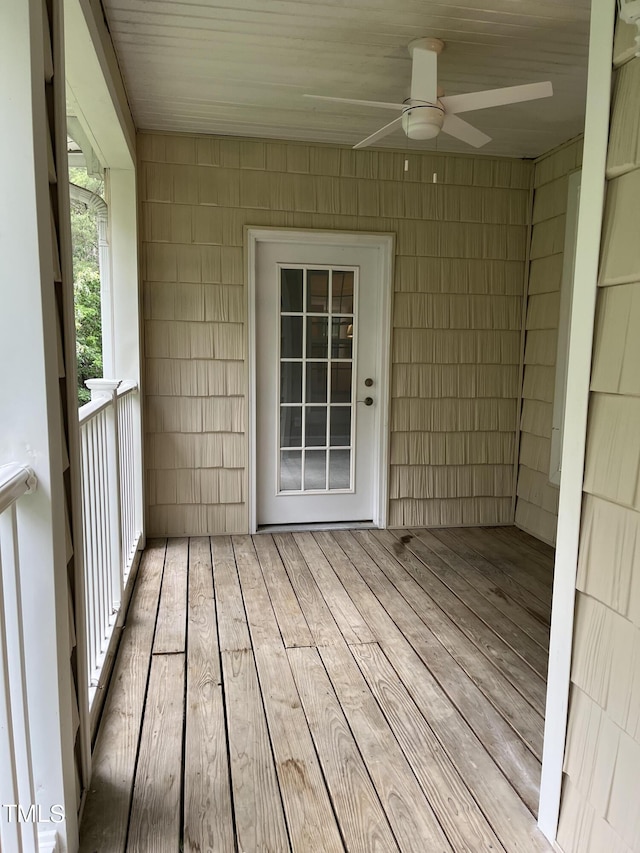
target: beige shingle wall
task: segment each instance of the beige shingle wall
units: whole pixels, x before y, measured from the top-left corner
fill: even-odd
[[[222,138],[143,134],[138,138],[145,315],[147,492],[150,534],[215,533],[247,530],[245,319],[243,228],[247,225],[396,232],[396,247],[391,420],[390,525],[493,523],[510,521],[517,408],[522,294],[532,165],[525,161],[410,154],[408,172],[404,171],[404,154]]]
[[[585,493],[577,586],[578,590],[568,738],[565,759],[565,777],[558,841],[567,853],[627,852],[640,850],[640,571],[640,260],[638,232],[640,217],[640,59],[633,59],[617,71],[608,160],[608,183],[596,325],[584,489]]]
[[[569,173],[581,165],[582,143],[581,138],[553,151],[536,162],[534,174],[534,195],[526,324],[526,336],[519,464],[515,521],[520,527],[549,543],[555,543],[559,489],[549,483],[550,460],[556,356]]]

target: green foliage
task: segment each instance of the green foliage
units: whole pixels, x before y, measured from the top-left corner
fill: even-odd
[[[90,393],[84,383],[87,379],[103,377],[102,352],[100,287],[97,226],[95,213],[88,211],[84,205],[71,201],[71,224],[73,255],[74,293],[77,367],[78,377],[78,404],[82,405],[90,400]],[[70,182],[103,196],[103,181],[88,175],[85,169],[70,169]]]

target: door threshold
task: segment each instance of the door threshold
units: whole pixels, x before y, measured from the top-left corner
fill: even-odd
[[[334,522],[312,523],[278,524],[259,525],[257,529],[257,534],[264,533],[293,532],[308,532],[338,530],[378,529],[378,526],[371,521],[353,521],[349,522]]]

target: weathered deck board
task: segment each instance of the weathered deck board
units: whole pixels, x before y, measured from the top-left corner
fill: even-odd
[[[307,727],[297,691],[251,538],[247,536],[236,536],[233,541],[264,706],[289,833],[292,850],[296,853],[303,853],[314,848],[332,853],[340,853],[344,849],[309,731]]]
[[[341,706],[349,724],[382,803],[401,850],[405,853],[447,853],[452,850],[430,804],[411,771],[408,763],[379,707],[370,691],[349,650],[344,644],[320,647],[319,652]]]
[[[339,629],[294,539],[292,534],[275,534],[274,539],[282,558],[286,569],[313,637],[315,645],[320,646],[344,642]]]
[[[463,558],[468,564],[494,582],[497,588],[508,594],[525,609],[540,624],[540,633],[543,644],[548,649],[548,643],[550,619],[550,607],[535,597],[511,575],[476,551],[461,538],[458,530],[434,529],[429,532],[450,549],[452,553]]]
[[[545,585],[550,586],[551,576],[549,570],[553,568],[553,560],[529,544],[529,542],[518,536],[514,536],[508,532],[511,528],[496,528],[491,530],[491,535],[496,537],[505,548],[512,553],[517,564],[525,569],[532,565],[537,568],[536,575]]]
[[[547,543],[537,539],[533,536],[520,528],[513,526],[509,526],[503,530],[513,538],[526,544],[547,558],[548,566],[553,567],[555,559],[555,549]]]
[[[457,624],[490,660],[498,660],[500,668],[509,675],[513,684],[525,684],[526,696],[541,713],[544,709],[546,690],[544,679],[546,675],[546,656],[541,648],[534,643],[510,620],[504,617],[501,611],[488,602],[471,586],[415,537],[404,542],[384,532],[376,537],[396,558],[426,593],[448,613],[455,616]],[[522,668],[523,662],[532,668],[531,678],[527,678],[527,670]],[[526,653],[533,657],[538,666],[531,666]]]
[[[151,659],[151,654],[166,548],[166,540],[149,541],[141,562],[105,704],[101,723],[93,754],[93,768],[90,791],[86,801],[81,828],[80,847],[81,853],[94,853],[107,850],[113,853],[121,853],[125,850],[135,767]]]
[[[254,543],[270,598],[280,629],[285,647],[301,647],[313,645],[313,639],[288,576],[279,553],[271,536],[263,535],[254,538]]]
[[[188,539],[169,539],[167,545],[167,549],[153,650],[154,654],[184,652],[186,640],[187,570]]]
[[[377,644],[352,646],[352,652],[373,694],[377,700],[454,850],[470,849],[477,853],[497,853],[504,849],[434,734]]]
[[[513,552],[502,543],[498,537],[478,528],[460,528],[456,533],[480,554],[510,575],[522,586],[535,596],[549,608],[551,603],[551,585],[539,577],[535,563],[518,560],[514,560]]]
[[[212,538],[213,571],[220,651],[237,651],[250,649],[251,645],[240,587],[232,544],[230,537],[217,536]]]
[[[128,853],[147,853],[150,849],[158,853],[174,853],[179,848],[181,828],[180,823],[184,690],[185,659],[183,654],[153,654],[145,712],[140,743],[140,749],[133,792],[130,824],[127,848]]]
[[[479,673],[474,670],[471,677],[437,640],[425,624],[352,535],[339,530],[334,536],[379,601],[384,602],[384,607],[395,623],[401,635],[407,639],[444,690],[453,704],[468,721],[493,758],[530,808],[536,808],[540,763],[522,740],[485,696],[475,682]]]
[[[326,558],[310,533],[295,533],[294,539],[308,566],[322,594],[333,617],[337,623],[344,639],[349,643],[367,643],[374,642],[375,638],[356,606],[337,579]]]
[[[544,667],[549,610],[538,594],[550,584],[553,560],[514,530],[484,531],[322,532],[171,540],[166,561],[164,542],[151,547],[143,559],[96,746],[95,770],[82,824],[82,853],[145,851],[204,853],[241,851],[382,853],[456,851],[539,853],[550,850],[535,825],[540,768],[541,715],[534,709]]]
[[[233,801],[238,848],[242,851],[260,851],[266,853],[290,851],[281,798],[254,659],[250,650],[222,651],[226,712],[230,755]]]
[[[466,560],[454,552],[428,530],[415,529],[410,532],[432,552],[463,577],[468,584],[480,593],[499,610],[510,619],[540,647],[540,653],[545,669],[542,674],[546,677],[546,667],[548,655],[548,630],[519,603],[511,596],[474,567]]]
[[[463,610],[455,596],[448,595],[446,605],[451,613],[449,617],[390,553],[380,546],[376,538],[368,534],[355,533],[355,537],[375,562],[385,577],[406,601],[425,626],[423,631],[436,639],[430,643],[432,648],[440,644],[478,686],[493,705],[520,735],[540,759],[543,731],[542,708],[535,708],[512,684],[521,675],[520,689],[524,692],[537,676],[520,661],[519,673],[511,673],[511,664],[503,650],[490,661],[487,654],[493,651],[490,635],[481,630],[486,627],[478,620],[472,620],[467,607]],[[498,648],[499,640],[494,636],[494,646]],[[481,650],[476,644],[484,640]],[[413,616],[407,616],[413,622]],[[541,706],[544,701],[544,691]]]
[[[398,847],[350,729],[323,665],[315,648],[288,649],[288,658],[335,809],[347,850],[351,853],[369,853],[373,851],[396,853]]]
[[[201,853],[208,850],[230,853],[235,849],[225,722],[214,596],[210,542],[207,537],[190,540],[189,559],[189,586],[188,595],[189,609],[188,632],[185,757],[184,780],[184,850],[188,853]]]

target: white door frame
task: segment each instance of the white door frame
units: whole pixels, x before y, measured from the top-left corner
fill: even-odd
[[[374,431],[374,443],[377,451],[374,455],[373,501],[373,523],[384,529],[387,522],[389,462],[389,435],[391,329],[391,307],[393,288],[393,268],[395,235],[387,233],[344,232],[302,229],[257,228],[245,226],[245,235],[247,283],[247,351],[248,355],[247,440],[247,485],[249,532],[254,534],[257,529],[256,483],[256,255],[258,243],[314,244],[321,246],[377,247],[380,253],[380,264],[382,279],[382,292],[380,326],[383,332],[378,353],[379,403]]]
[[[550,842],[555,843],[558,826],[567,725],[580,529],[592,352],[605,182],[611,84],[613,35],[615,18],[615,0],[593,0],[591,7],[588,78],[581,191],[578,214],[573,296],[570,321],[565,408],[557,537],[555,559],[542,769],[539,806],[538,826]]]

